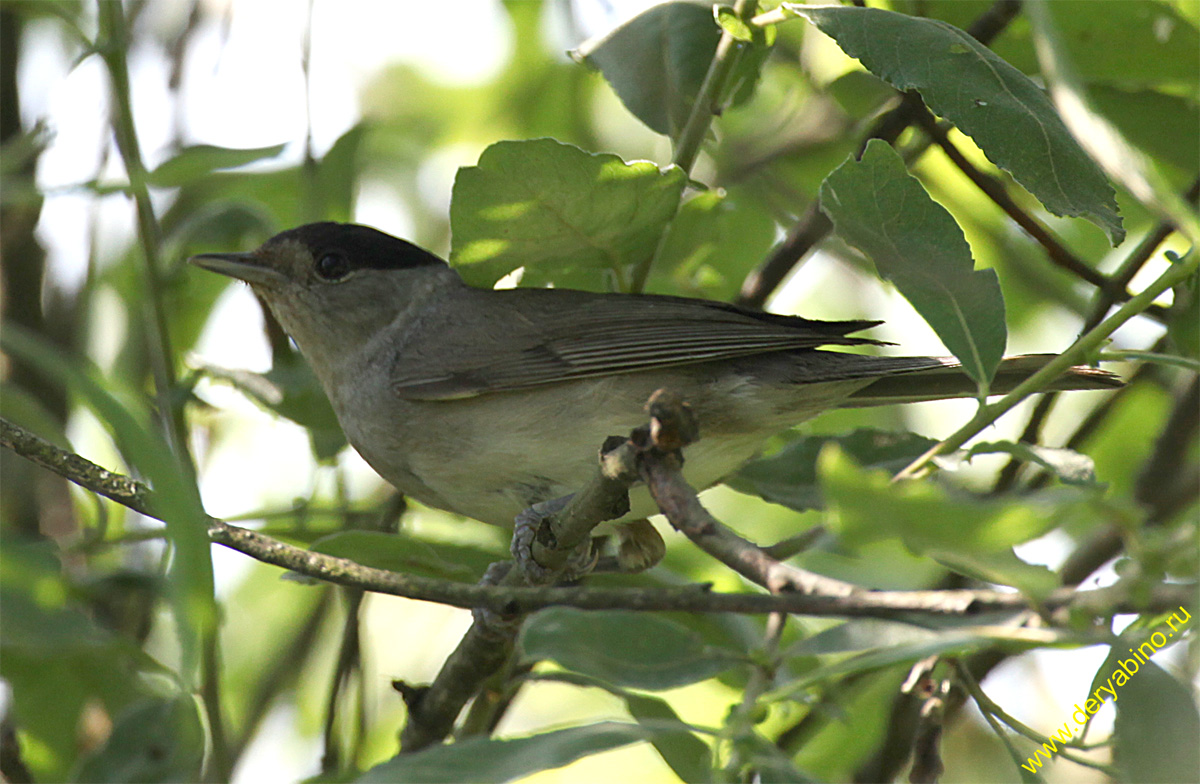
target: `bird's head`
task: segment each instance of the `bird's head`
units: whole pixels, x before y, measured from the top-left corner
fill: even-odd
[[[309,224],[277,234],[254,251],[242,253],[210,253],[191,257],[189,261],[199,267],[245,281],[268,305],[314,367],[337,365],[339,359],[370,340],[446,286],[463,285],[442,259],[408,242],[366,226],[326,222]]]

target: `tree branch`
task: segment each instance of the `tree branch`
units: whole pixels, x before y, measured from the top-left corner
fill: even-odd
[[[209,540],[264,562],[324,581],[397,596],[465,608],[478,607],[509,615],[528,612],[550,606],[566,606],[592,610],[621,609],[643,611],[725,612],[759,614],[785,612],[809,615],[902,619],[910,613],[968,616],[994,611],[1031,609],[1029,602],[1018,594],[988,590],[864,591],[847,596],[811,595],[793,592],[777,594],[713,592],[707,584],[647,589],[572,587],[509,587],[472,585],[387,571],[296,547],[252,531],[210,517]],[[0,418],[0,444],[81,486],[151,517],[152,492],[146,485],[100,467]],[[1127,597],[1122,586],[1083,591],[1061,590],[1050,595],[1041,606],[1051,609],[1071,607],[1120,612],[1174,608],[1190,599],[1195,587],[1189,584],[1162,585],[1144,604]]]

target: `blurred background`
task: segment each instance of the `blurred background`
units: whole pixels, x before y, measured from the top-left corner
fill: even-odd
[[[188,432],[206,512],[305,544],[340,528],[396,525],[391,492],[341,439],[309,377],[281,360],[289,349],[247,288],[185,265],[193,252],[248,250],[278,231],[317,219],[365,223],[448,256],[449,208],[455,173],[497,140],[549,137],[631,160],[671,161],[671,142],[636,121],[600,75],[568,54],[653,4],[634,0],[461,0],[452,4],[334,0],[147,0],[125,3],[124,29],[108,29],[93,3],[5,1],[1,6],[4,318],[95,364],[100,375],[132,394],[149,389],[147,285],[163,297],[173,363],[191,400]],[[229,550],[214,548],[223,690],[234,782],[291,781],[315,775],[329,764],[329,743],[361,769],[392,756],[404,709],[390,681],[428,682],[470,623],[466,611],[305,583]],[[729,194],[712,247],[650,281],[656,291],[728,299],[812,202],[822,178],[857,148],[864,128],[895,100],[892,92],[810,26],[785,24],[753,98],[716,119],[712,149],[691,174]],[[165,557],[160,524],[104,502],[4,453],[3,525],[60,547],[74,602],[164,662],[180,655],[158,582]],[[1184,63],[1151,73],[1106,63],[1121,40],[1117,22],[1100,30],[1079,63],[1093,93],[1132,138],[1151,148],[1182,191],[1197,172],[1194,41],[1197,3],[1111,3],[1159,15],[1138,23],[1160,37],[1158,60]],[[1042,252],[937,151],[915,156],[914,172],[962,224],[979,265],[998,268],[1008,307],[1010,353],[1061,350],[1079,330],[1089,294],[1076,279],[1045,263]],[[768,299],[768,309],[818,318],[887,320],[872,336],[899,344],[896,354],[946,354],[933,332],[854,252],[833,240],[808,257]],[[129,688],[115,652],[74,651],[41,673],[46,705],[33,723],[61,728],[62,747],[24,745],[28,764],[49,775],[66,772],[77,756],[104,743],[115,719],[98,695]],[[982,685],[1014,715],[1044,732],[1061,725],[1108,654],[1099,647],[1040,652],[1007,660]],[[5,358],[4,415],[55,439],[101,465],[122,471],[122,454],[95,415],[23,363]],[[1088,445],[1100,480],[1127,494],[1173,403],[1169,383],[1137,388]],[[854,760],[869,752],[902,671],[859,683],[802,753],[813,771],[836,780]],[[524,689],[498,731],[510,735],[625,714],[618,700],[601,692],[542,682]],[[805,433],[838,433],[865,424],[943,437],[972,415],[974,403],[958,401],[868,412],[841,411],[805,426]],[[718,487],[705,497],[713,512],[755,541],[777,541],[817,523],[818,519]],[[946,763],[961,780],[1014,779],[1001,746],[976,713],[948,729]],[[661,758],[645,744],[582,759],[529,781],[675,780]],[[411,504],[400,525],[417,536],[504,557],[508,533]],[[865,563],[847,564],[817,553],[810,564],[896,588],[928,585],[939,570],[884,542]],[[160,265],[152,284],[142,272],[147,249],[113,127],[127,100],[158,229],[152,250]],[[680,715],[699,725],[719,725],[739,696],[737,685],[711,680],[665,694]],[[1041,216],[1079,254],[1104,270],[1122,257],[1091,224]],[[670,553],[662,570],[729,589],[739,584],[668,533]],[[1044,432],[1045,443],[1059,443],[1104,395],[1080,392],[1060,400]],[[897,1],[885,6],[968,25],[990,3]],[[1058,567],[1073,546],[1072,532],[1060,530],[1018,550],[1027,561]],[[1018,19],[994,48],[1027,72],[1036,72],[1028,25]],[[1117,347],[1151,346],[1165,333],[1161,324],[1138,318],[1116,335]],[[91,53],[96,41],[124,51],[130,82],[114,90],[107,61]],[[976,459],[958,473],[968,487],[987,488],[1004,460]],[[1178,645],[1155,660],[1192,681],[1197,658]],[[1132,238],[1155,220],[1123,192],[1118,197]],[[1059,763],[1049,781],[1102,781],[1099,772]],[[1018,437],[1029,407],[1006,418],[988,440]],[[1159,255],[1131,283],[1134,290],[1165,268]],[[1111,729],[1111,706],[1092,725],[1099,738]],[[990,166],[966,137],[955,136],[978,166]],[[80,667],[112,668],[99,686]],[[0,715],[14,710],[8,687],[0,692]],[[1089,585],[1113,580],[1110,567],[1095,574]],[[734,619],[752,635],[760,619]]]

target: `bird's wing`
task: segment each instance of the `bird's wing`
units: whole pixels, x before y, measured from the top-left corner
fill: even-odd
[[[504,291],[470,291],[466,308],[456,306],[454,314],[434,315],[418,325],[396,357],[392,377],[395,393],[407,399],[433,400],[462,398],[602,375],[628,373],[796,349],[812,349],[820,346],[873,344],[879,342],[846,335],[878,324],[873,321],[823,322],[749,311],[722,303],[674,297],[603,295],[572,291],[531,289]]]

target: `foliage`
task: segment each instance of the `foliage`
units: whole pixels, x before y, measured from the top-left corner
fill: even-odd
[[[418,677],[382,654],[445,657],[436,625],[413,610],[379,625],[373,597],[253,565],[232,579],[209,556],[201,499],[245,423],[213,405],[241,397],[305,435],[312,454],[275,453],[293,473],[285,497],[258,497],[243,509],[271,537],[383,569],[468,584],[507,554],[505,534],[397,502],[383,486],[354,472],[327,401],[276,325],[244,338],[270,347],[271,367],[260,374],[195,360],[226,284],[181,262],[192,253],[249,249],[277,231],[313,220],[353,220],[370,191],[412,216],[416,242],[444,251],[470,283],[614,289],[738,300],[824,318],[872,318],[892,285],[909,304],[888,307],[900,327],[880,337],[911,345],[919,316],[964,366],[983,397],[1006,350],[1070,351],[1085,365],[1101,351],[1144,361],[1118,365],[1129,386],[1021,408],[968,450],[939,456],[937,476],[899,485],[890,478],[962,426],[956,449],[998,416],[945,406],[919,416],[892,409],[834,411],[773,443],[770,453],[729,479],[736,492],[711,496],[720,517],[791,564],[875,589],[1012,587],[1038,603],[1057,587],[1118,577],[1137,607],[1165,585],[1197,579],[1197,262],[1198,21],[1194,4],[1164,0],[1044,4],[1043,14],[1009,16],[1006,2],[895,0],[861,6],[664,4],[580,42],[567,61],[547,45],[554,3],[507,2],[503,12],[514,41],[510,61],[479,85],[441,85],[412,65],[385,68],[364,86],[362,117],[330,144],[190,144],[178,132],[149,166],[137,142],[148,122],[130,85],[126,54],[155,50],[169,63],[222,23],[197,1],[192,19],[151,17],[163,3],[6,3],[3,149],[4,417],[154,486],[164,527],[2,453],[0,674],[12,692],[0,730],[0,771],[8,781],[228,780],[275,708],[293,717],[319,781],[508,781],[619,749],[647,751],[661,780],[894,780],[911,766],[917,709],[937,698],[928,685],[952,681],[942,757],[955,780],[1015,780],[1058,716],[1042,716],[1033,732],[986,698],[974,683],[1004,659],[1064,648],[1090,673],[1088,646],[1110,647],[1095,679],[1166,621],[1155,612],[1117,619],[1111,607],[1041,615],[794,618],[548,609],[528,619],[519,653],[462,721],[455,743],[395,757],[401,705],[387,680]],[[71,185],[71,196],[120,204],[136,233],[117,247],[86,225],[91,256],[79,288],[62,287],[35,231],[44,205],[64,196],[35,175],[52,137],[11,107],[33,102],[17,76],[53,38],[83,65],[101,63],[113,89],[114,160]],[[1188,686],[1196,670],[1194,622],[1119,695],[1112,733],[1093,754],[1078,736],[1052,765],[1088,764],[1126,782],[1184,777],[1200,721]],[[695,582],[748,591],[746,584],[682,541],[672,541],[665,565],[646,574],[597,577],[595,582],[654,590]],[[458,175],[430,200],[429,160],[453,160]],[[967,698],[982,709],[993,735],[955,709]],[[1081,127],[1104,129],[1111,147],[1072,135]],[[1056,561],[1037,552],[1048,539],[1071,554]],[[170,112],[184,105],[187,80],[169,92]],[[392,629],[400,636],[373,648],[372,637]]]

